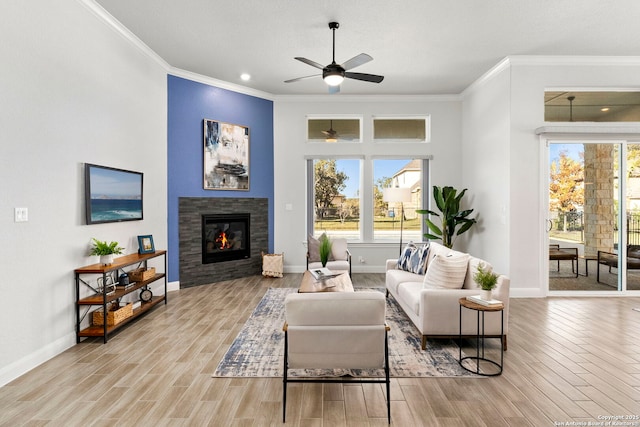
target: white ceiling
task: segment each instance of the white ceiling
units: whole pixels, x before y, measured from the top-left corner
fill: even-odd
[[[299,55],[325,65],[331,62],[332,36],[327,23],[338,21],[341,27],[336,31],[336,62],[341,63],[363,52],[373,56],[374,60],[352,71],[385,75],[384,82],[377,84],[347,79],[342,85],[341,94],[458,94],[506,56],[521,55],[567,55],[630,56],[640,55],[640,38],[638,34],[640,5],[637,0],[257,0],[94,0],[173,67],[276,95],[297,94],[327,94],[327,87],[320,77],[287,84],[283,80],[322,72],[293,58]],[[248,73],[253,77],[248,83],[240,80],[240,73]]]

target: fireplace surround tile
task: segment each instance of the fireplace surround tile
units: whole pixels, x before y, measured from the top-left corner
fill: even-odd
[[[215,198],[181,197],[179,201],[179,272],[180,287],[184,288],[261,274],[262,267],[261,256],[262,252],[268,253],[268,198]],[[250,258],[209,264],[202,264],[202,214],[231,214],[234,213],[250,213],[250,230],[251,254]]]

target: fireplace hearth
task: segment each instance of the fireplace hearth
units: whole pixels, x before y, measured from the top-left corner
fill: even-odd
[[[194,286],[214,284],[218,282],[256,275],[260,275],[262,270],[262,261],[261,252],[269,253],[269,201],[265,198],[209,197],[179,197],[178,219],[179,255],[178,264],[174,267],[179,269],[180,288],[186,288]],[[203,215],[215,214],[229,217],[239,213],[246,213],[250,215],[247,231],[243,235],[243,239],[251,247],[247,247],[248,254],[239,259],[220,262],[203,263],[203,233],[202,229]],[[230,221],[220,221],[218,217],[215,222],[226,223]]]
[[[236,213],[234,214],[208,214],[202,215],[202,263],[204,264],[236,260],[249,258],[251,256],[250,249],[250,214],[246,213]]]

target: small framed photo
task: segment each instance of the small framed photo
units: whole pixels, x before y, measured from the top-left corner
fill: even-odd
[[[145,254],[154,253],[155,249],[152,235],[139,235],[141,236],[137,236],[139,248],[138,254]]]

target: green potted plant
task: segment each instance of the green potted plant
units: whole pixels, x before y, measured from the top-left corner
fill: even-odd
[[[319,239],[319,253],[321,262],[323,267],[326,267],[331,251],[332,247],[332,243],[326,234],[322,234]]]
[[[460,211],[460,203],[467,189],[463,189],[459,194],[458,190],[450,186],[441,187],[433,186],[433,195],[440,214],[431,210],[417,210],[416,212],[420,214],[430,214],[441,218],[441,225],[440,227],[427,218],[425,220],[430,232],[423,235],[429,239],[438,239],[442,240],[442,244],[448,248],[452,248],[455,238],[459,235],[469,230],[478,220],[468,217],[474,211],[471,209]]]
[[[91,250],[89,255],[96,255],[100,256],[100,263],[104,265],[109,265],[113,263],[113,256],[116,254],[122,254],[124,249],[124,248],[118,246],[118,242],[112,242],[108,243],[105,241],[100,241],[92,237],[93,242]]]
[[[499,275],[491,271],[485,269],[484,263],[479,263],[473,277],[474,281],[479,285],[482,290],[481,298],[488,301],[492,299],[492,291],[496,286]]]

